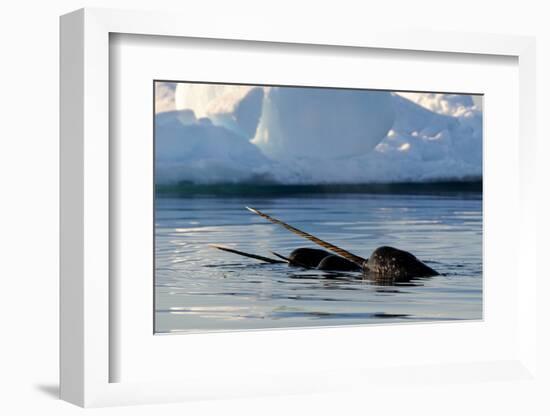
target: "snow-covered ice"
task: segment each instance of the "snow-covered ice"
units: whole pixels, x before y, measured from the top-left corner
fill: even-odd
[[[158,83],[157,108],[155,133],[157,183],[168,184],[183,181],[203,184],[253,182],[261,181],[290,184],[358,183],[480,179],[482,174],[482,98],[468,95],[420,93],[396,93],[376,91],[287,87],[266,87],[179,83],[176,88]]]

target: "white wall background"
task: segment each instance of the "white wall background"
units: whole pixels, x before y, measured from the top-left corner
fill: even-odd
[[[288,24],[301,24],[306,31],[309,24],[326,24],[327,31],[337,31],[340,25],[368,26],[370,22],[443,30],[537,35],[538,46],[538,102],[539,162],[538,187],[541,191],[539,203],[539,259],[544,257],[543,246],[549,247],[548,230],[548,169],[545,157],[550,151],[546,118],[550,116],[550,106],[545,96],[550,96],[550,28],[544,1],[495,1],[464,0],[451,2],[437,0],[335,1],[327,2],[269,1],[233,1],[105,0],[72,1],[66,0],[21,0],[3,3],[0,12],[0,81],[0,160],[2,200],[0,206],[0,319],[1,324],[0,357],[0,414],[77,414],[80,409],[56,399],[58,378],[58,195],[58,16],[81,7],[104,7],[176,10],[184,12],[192,19],[207,19],[211,13],[218,13],[237,23],[242,19],[280,20],[282,31]],[[503,383],[488,383],[482,387],[469,385],[435,386],[395,397],[390,390],[373,398],[367,391],[361,397],[343,393],[328,395],[269,398],[93,410],[100,414],[224,414],[410,414],[416,411],[422,414],[548,414],[550,405],[544,398],[550,390],[549,385],[533,390],[529,384],[520,386]],[[548,306],[540,304],[540,334],[546,354],[540,355],[541,365],[548,376],[548,330]],[[540,294],[548,293],[549,283],[544,282],[537,288]]]

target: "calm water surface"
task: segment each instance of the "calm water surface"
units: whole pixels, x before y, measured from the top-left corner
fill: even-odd
[[[482,207],[481,194],[437,196],[398,195],[332,194],[283,197],[208,197],[156,198],[156,217],[155,327],[157,332],[190,332],[288,327],[302,327],[426,321],[482,319]],[[377,246],[389,245],[410,251],[444,275],[391,286],[382,286],[361,278],[361,273],[331,273],[289,267],[283,264],[267,264],[210,248],[209,244],[221,244],[244,251],[271,257],[271,250],[287,255],[297,247],[315,247],[311,243],[247,211],[244,206],[252,206],[358,255],[368,257]]]

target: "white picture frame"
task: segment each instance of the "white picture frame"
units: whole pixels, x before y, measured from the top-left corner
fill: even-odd
[[[110,34],[121,34],[266,42],[308,45],[330,45],[334,47],[373,48],[459,54],[501,55],[517,58],[519,67],[519,176],[517,241],[512,242],[523,277],[516,294],[518,331],[513,335],[517,345],[513,353],[494,361],[480,360],[460,364],[444,361],[437,365],[418,362],[413,380],[432,379],[437,372],[450,380],[481,382],[473,375],[476,371],[518,381],[536,377],[536,307],[535,230],[536,226],[534,189],[531,180],[535,167],[534,141],[535,137],[535,43],[533,38],[502,35],[452,33],[395,32],[377,28],[356,32],[351,30],[329,35],[321,28],[313,26],[306,31],[291,27],[281,31],[276,25],[251,23],[237,32],[230,22],[220,20],[206,26],[202,20],[184,19],[176,14],[93,9],[83,9],[61,17],[61,349],[61,398],[82,407],[179,401],[201,398],[253,396],[278,392],[298,393],[316,392],[349,387],[343,380],[366,385],[404,375],[398,369],[386,367],[363,369],[338,368],[320,365],[318,371],[332,375],[321,379],[315,371],[302,375],[282,370],[262,380],[230,384],[230,379],[221,377],[218,383],[208,378],[209,371],[179,380],[151,377],[156,381],[113,382],[112,365],[120,358],[112,348],[113,328],[110,314],[117,308],[111,295],[114,290],[109,278],[113,262],[109,251],[111,219],[110,212],[110,173],[113,169],[109,145],[109,40]],[[280,331],[266,331],[263,336],[274,342],[286,335]],[[308,335],[321,340],[335,330],[322,329]],[[163,343],[170,343],[170,337],[163,337]],[[518,274],[513,268],[509,274]],[[458,327],[449,327],[450,333]]]

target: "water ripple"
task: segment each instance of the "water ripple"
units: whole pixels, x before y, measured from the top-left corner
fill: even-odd
[[[420,197],[391,195],[387,197],[356,194],[302,198],[268,197],[246,197],[161,199],[157,201],[155,238],[156,264],[155,279],[156,331],[163,332],[309,326],[314,325],[340,325],[364,323],[480,319],[482,310],[482,215],[480,198]],[[289,267],[284,264],[267,264],[209,248],[209,244],[224,244],[243,251],[269,256],[272,250],[286,255],[294,248],[312,245],[283,229],[252,215],[244,209],[245,205],[256,206],[298,227],[365,257],[379,245],[393,245],[410,251],[443,274],[429,279],[416,279],[408,283],[385,285],[368,279],[360,273],[333,273]]]

